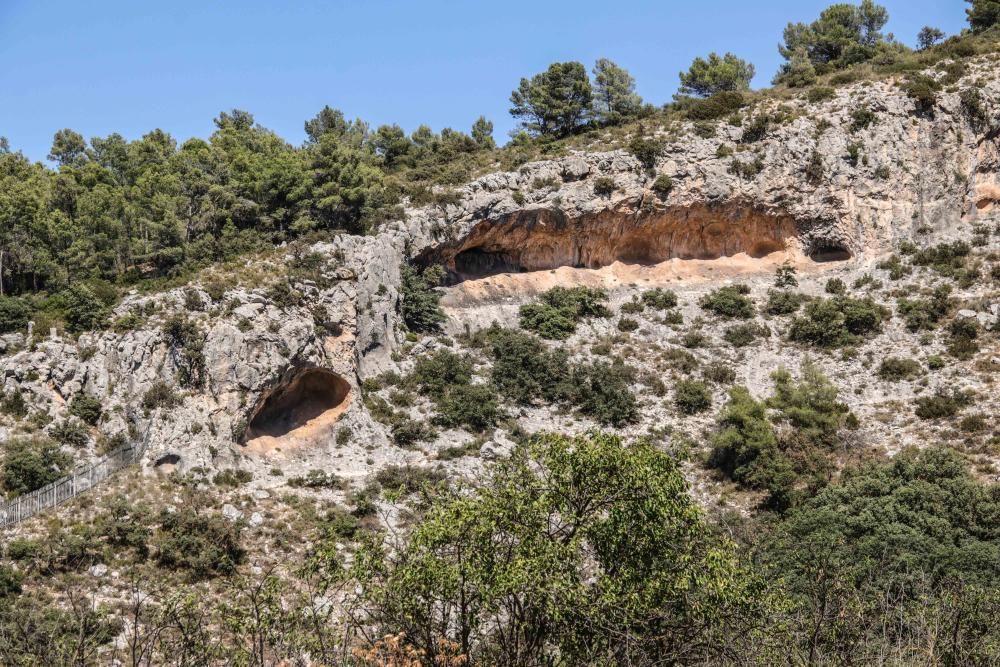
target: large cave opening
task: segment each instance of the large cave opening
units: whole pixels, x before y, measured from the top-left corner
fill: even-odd
[[[807,244],[801,240],[799,222],[790,215],[759,210],[753,207],[728,204],[681,207],[643,213],[607,211],[572,218],[559,211],[547,209],[519,211],[499,219],[482,221],[458,242],[439,247],[419,257],[418,261],[444,264],[449,271],[449,282],[454,283],[504,274],[546,271],[565,267],[597,269],[617,264],[655,266],[671,260],[731,261],[745,268],[762,259],[798,259],[826,262],[850,259],[851,253],[842,243],[813,240]]]
[[[262,437],[279,438],[290,435],[299,435],[300,431],[320,421],[335,420],[345,407],[350,394],[350,385],[344,378],[329,370],[310,367],[293,369],[285,374],[272,390],[259,402],[250,419],[245,439],[249,442]]]

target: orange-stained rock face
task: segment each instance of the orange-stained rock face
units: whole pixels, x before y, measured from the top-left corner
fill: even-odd
[[[312,424],[324,421],[323,417],[335,413],[338,417],[349,398],[350,386],[346,380],[331,371],[319,368],[301,368],[290,372],[267,396],[254,412],[251,418],[246,436],[247,443],[260,438],[280,438],[291,435],[295,436]]]
[[[798,226],[792,217],[766,214],[747,207],[698,207],[667,209],[644,215],[610,210],[570,220],[559,211],[541,209],[521,211],[498,220],[480,222],[460,241],[436,249],[428,261],[442,261],[457,280],[474,279],[496,274],[546,270],[564,267],[599,268],[618,262],[630,264],[653,265],[672,259],[715,259],[741,255],[758,258],[782,251],[804,251]],[[849,250],[836,243],[828,243],[817,249],[817,260],[850,258]]]

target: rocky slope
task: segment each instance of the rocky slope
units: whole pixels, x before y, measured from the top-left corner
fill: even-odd
[[[686,322],[699,317],[697,298],[712,285],[711,277],[747,274],[757,297],[765,293],[775,263],[792,260],[806,277],[802,290],[819,295],[831,270],[849,280],[869,271],[903,239],[925,242],[970,236],[971,223],[990,221],[1000,194],[1000,144],[995,136],[971,128],[957,91],[973,84],[981,90],[989,118],[1000,112],[1000,80],[989,61],[972,64],[962,81],[940,94],[933,113],[918,113],[912,100],[892,81],[848,85],[823,102],[767,100],[743,112],[742,126],[721,120],[711,135],[690,123],[660,131],[664,152],[648,169],[627,151],[577,154],[525,165],[515,172],[489,174],[464,186],[456,204],[408,209],[406,219],[366,238],[345,236],[309,249],[325,261],[317,277],[289,276],[301,298],[279,302],[264,285],[294,260],[292,253],[247,267],[243,284],[211,296],[203,283],[159,294],[129,296],[116,308],[115,317],[143,313],[142,323],[133,329],[81,335],[76,341],[40,332],[5,337],[0,365],[0,389],[21,391],[30,406],[62,419],[73,396],[81,392],[99,398],[106,411],[99,432],[109,437],[149,431],[148,469],[248,468],[260,485],[280,485],[283,479],[266,472],[280,466],[286,477],[319,467],[358,480],[386,463],[432,459],[434,449],[472,436],[447,431],[435,447],[406,451],[393,445],[387,427],[374,419],[360,396],[363,381],[385,371],[405,369],[416,354],[440,344],[433,339],[408,343],[399,317],[400,263],[444,263],[454,287],[445,288],[450,332],[516,317],[516,307],[550,284],[595,281],[619,288],[611,302],[618,306],[638,289],[631,283],[680,285]],[[204,383],[194,387],[179,387],[176,379],[186,359],[163,331],[163,323],[178,312],[196,322],[204,354]],[[869,383],[871,372],[863,354],[857,359],[825,362],[845,383],[849,402],[883,412],[892,392]],[[800,354],[791,354],[777,337],[738,355],[743,381],[760,390],[776,364],[798,365]],[[270,401],[293,408],[297,400],[321,406],[302,410],[302,419],[282,425],[255,423]],[[583,422],[541,410],[519,414],[524,428],[586,428]],[[698,431],[706,422],[678,420],[651,403],[636,432],[668,422]],[[667,344],[677,333],[666,325],[643,321],[637,344]],[[983,303],[971,313],[992,327],[989,293],[978,287],[958,297]],[[614,336],[611,321],[584,330],[567,344],[583,355],[585,337]],[[898,349],[916,344],[901,325],[894,325],[885,336]],[[171,389],[177,404],[158,407],[150,392],[161,383]],[[891,418],[870,428],[882,439],[907,425]],[[297,382],[303,368],[327,369],[329,381]],[[755,117],[771,118],[763,137],[749,140]],[[600,276],[623,266],[638,267],[610,284]],[[693,272],[710,280],[688,284],[675,280]],[[670,193],[652,187],[662,175],[670,178]],[[491,280],[510,281],[501,293],[488,288]],[[335,418],[319,419],[326,410],[336,410]]]

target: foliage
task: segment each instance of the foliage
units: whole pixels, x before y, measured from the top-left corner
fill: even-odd
[[[541,294],[538,301],[520,307],[520,324],[522,328],[534,332],[547,339],[560,340],[567,338],[574,333],[578,322],[589,317],[608,317],[611,313],[604,304],[607,299],[606,291],[598,288],[576,287],[571,288],[555,287]]]
[[[957,390],[939,390],[932,395],[919,397],[915,400],[916,406],[915,413],[917,417],[927,420],[936,420],[954,417],[960,411],[972,402],[972,396],[968,392]]]
[[[964,467],[958,455],[948,449],[933,447],[902,453],[889,462],[874,462],[846,472],[842,481],[797,508],[762,545],[766,569],[784,580],[796,611],[791,620],[799,629],[801,656],[820,655],[836,662],[866,664],[893,647],[924,653],[917,645],[926,640],[926,626],[951,628],[951,639],[931,649],[927,659],[940,664],[975,664],[994,652],[997,644],[989,629],[999,610],[994,587],[1000,561],[1000,534],[993,518],[998,513],[996,489],[976,482]]]
[[[626,447],[615,437],[597,434],[572,439],[556,435],[540,436],[517,448],[511,458],[494,464],[485,483],[468,493],[447,493],[433,498],[429,511],[394,558],[379,541],[370,543],[354,568],[364,583],[366,605],[377,623],[424,650],[428,661],[435,661],[439,637],[455,643],[475,664],[550,664],[557,658],[570,664],[690,659],[710,661],[733,642],[753,641],[752,618],[769,604],[761,583],[738,562],[731,545],[713,533],[686,492],[686,484],[676,461],[646,444]]]
[[[600,176],[594,180],[593,190],[596,195],[603,197],[608,197],[616,191],[617,185],[613,176]]]
[[[928,329],[933,329],[939,320],[946,316],[951,307],[951,287],[947,285],[940,285],[934,289],[930,297],[926,299],[912,299],[900,298],[897,302],[897,311],[904,319],[909,330],[913,332]]]
[[[97,424],[102,414],[102,404],[100,400],[88,394],[81,393],[74,396],[69,405],[69,413],[79,418],[86,423],[92,426]]]
[[[859,299],[843,296],[836,296],[831,298],[814,300],[806,304],[804,314],[793,319],[788,334],[791,340],[827,348],[840,347],[851,344],[866,336],[879,332],[883,321],[888,315],[888,311],[869,298]]]
[[[822,11],[818,19],[807,25],[802,23],[788,24],[784,31],[783,44],[779,46],[779,53],[790,62],[797,53],[804,53],[820,73],[845,67],[872,59],[879,52],[890,46],[880,32],[888,20],[888,13],[885,8],[876,4],[871,0],[864,0],[858,5],[834,4]]]
[[[635,115],[642,106],[642,99],[635,91],[635,80],[627,71],[608,59],[602,58],[597,60],[593,69],[594,82],[593,99],[594,110],[599,120],[605,123],[616,123]]]
[[[1000,1],[996,0],[964,0],[972,5],[966,11],[968,21],[973,31],[980,32],[988,29],[1000,22]]]
[[[790,262],[786,262],[776,268],[775,275],[775,287],[782,289],[798,286],[798,282],[795,276],[797,272],[795,267]]]
[[[640,162],[647,169],[651,169],[655,167],[656,161],[662,153],[664,149],[664,142],[656,138],[647,138],[637,135],[631,139],[628,145],[628,149]]]
[[[703,296],[699,303],[703,309],[708,310],[718,315],[729,318],[748,319],[752,318],[755,313],[753,302],[747,295],[751,292],[749,287],[743,284],[737,284],[716,289]]]
[[[788,290],[776,290],[772,289],[768,291],[768,298],[763,310],[770,315],[785,315],[797,312],[803,303],[809,300],[807,296],[799,292]]]
[[[747,322],[734,325],[726,328],[723,334],[723,339],[729,343],[734,347],[744,347],[751,344],[759,338],[770,336],[770,330],[765,326],[752,322]]]
[[[675,407],[683,414],[690,415],[701,413],[709,409],[712,403],[711,391],[705,383],[697,380],[685,379],[676,382],[673,401]]]
[[[436,264],[419,270],[404,262],[400,267],[401,284],[400,291],[399,308],[404,322],[409,329],[419,332],[432,332],[438,330],[445,317],[439,303],[441,296],[436,288],[444,277],[444,269]]]
[[[919,50],[925,50],[939,42],[945,38],[945,33],[936,27],[928,26],[924,26],[918,33],[917,38],[917,42]]]
[[[881,361],[876,374],[885,381],[896,382],[914,377],[919,376],[921,371],[921,365],[916,361],[911,359],[892,357],[887,357]]]
[[[565,397],[567,390],[566,383],[569,377],[569,364],[567,352],[562,349],[549,350],[541,340],[531,334],[494,325],[485,332],[486,344],[494,361],[491,371],[491,381],[501,394],[518,404],[530,405],[540,401],[554,402]]]
[[[22,300],[16,297],[0,296],[0,334],[9,333],[26,329],[31,316],[31,311],[28,305]]]
[[[600,361],[575,367],[571,373],[570,384],[566,392],[568,399],[577,406],[581,413],[592,418],[601,425],[619,427],[638,421],[638,403],[630,387],[631,383],[634,379],[634,370],[617,360],[613,364],[608,364]]]
[[[486,385],[460,384],[448,391],[437,404],[437,414],[434,419],[435,423],[448,427],[465,427],[474,432],[480,432],[496,424],[505,414],[497,403],[495,389]]]
[[[704,99],[685,101],[681,107],[689,118],[693,120],[713,120],[733,114],[750,103],[741,92],[735,91],[729,92],[721,92]]]
[[[196,388],[202,387],[206,379],[206,374],[204,350],[204,335],[196,322],[187,318],[183,315],[178,314],[170,317],[163,325],[163,334],[170,349],[174,363],[177,368],[178,381],[181,386]]]
[[[9,439],[5,444],[3,462],[0,471],[0,483],[9,496],[19,496],[40,488],[60,478],[69,470],[72,460],[67,454],[63,453],[55,442],[42,436],[20,436]]]
[[[655,180],[652,186],[653,191],[655,192],[660,199],[666,199],[669,195],[673,188],[673,181],[670,176],[661,173]]]
[[[245,551],[240,543],[241,527],[228,521],[220,515],[210,514],[197,508],[181,508],[174,512],[162,511],[159,517],[159,526],[152,540],[156,550],[155,558],[158,564],[167,568],[185,570],[195,579],[210,578],[214,576],[232,574],[245,557]]]
[[[522,126],[528,131],[539,134],[565,135],[574,131],[586,120],[592,104],[593,91],[584,65],[578,62],[552,63],[545,72],[536,75],[530,79],[522,78],[519,87],[510,95],[511,115],[522,120]]]
[[[643,303],[652,308],[659,310],[668,310],[674,308],[678,305],[678,299],[676,295],[672,290],[664,288],[655,288],[643,291],[641,295],[641,299]]]
[[[107,306],[95,295],[93,290],[86,285],[80,284],[72,286],[62,294],[62,298],[64,303],[65,315],[68,330],[72,332],[82,332],[101,328],[105,324],[108,314]]]
[[[679,90],[681,94],[707,97],[721,92],[748,91],[755,72],[754,66],[731,53],[727,53],[722,57],[712,51],[706,60],[700,57],[695,58],[687,72],[681,72],[679,76],[681,84]]]

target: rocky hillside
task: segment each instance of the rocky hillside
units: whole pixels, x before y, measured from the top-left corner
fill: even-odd
[[[668,517],[704,541],[727,535],[725,546],[669,557],[705,565],[718,582],[669,581],[678,588],[726,587],[759,546],[751,516],[783,517],[819,497],[845,516],[892,515],[883,505],[842,510],[841,471],[868,463],[860,488],[888,487],[919,466],[938,465],[956,476],[932,492],[907,476],[899,501],[978,488],[1000,476],[1000,401],[994,388],[1000,371],[1000,141],[1000,74],[996,58],[979,57],[957,70],[949,60],[924,73],[941,87],[930,105],[897,78],[765,98],[707,119],[644,128],[614,151],[581,151],[478,178],[424,206],[406,205],[404,219],[387,223],[376,234],[285,246],[203,271],[187,286],[151,293],[134,290],[114,308],[109,329],[72,336],[37,330],[0,336],[1,441],[48,435],[66,469],[136,439],[148,441],[142,462],[61,509],[8,530],[7,559],[37,576],[38,597],[68,607],[77,585],[109,605],[134,604],[147,592],[176,631],[199,599],[268,601],[323,624],[347,608],[344,635],[407,624],[350,606],[371,591],[344,573],[406,551],[399,534],[420,524],[426,550],[483,527],[461,502],[443,515],[421,513],[447,493],[426,490],[442,480],[467,491],[484,478],[497,485],[535,468],[492,468],[536,433],[566,434],[578,455],[590,436],[616,450],[620,441],[652,443],[669,489],[695,501]],[[967,479],[951,461],[887,464],[890,456],[936,446],[970,465]],[[539,509],[518,481],[485,498],[515,514]],[[136,626],[108,628],[103,643],[123,652],[139,634]],[[202,628],[248,627],[224,606]],[[860,624],[870,611],[859,602],[836,617],[847,626]],[[755,579],[737,597],[765,603],[764,584]],[[976,538],[992,545],[991,518],[975,517]],[[783,654],[780,645],[761,641],[760,665]],[[607,484],[632,483],[617,458]],[[427,651],[462,652],[427,635]],[[808,622],[781,627],[805,643]],[[732,628],[757,615],[740,607]],[[306,650],[272,638],[289,656]],[[790,528],[770,541],[796,542]],[[703,513],[718,522],[695,530]]]
[[[110,440],[151,428],[147,466],[169,459],[181,470],[243,466],[259,472],[273,463],[244,442],[248,426],[285,377],[307,367],[327,368],[350,385],[353,399],[337,422],[311,432],[287,466],[297,469],[328,465],[335,429],[349,429],[358,451],[344,451],[337,472],[360,478],[373,471],[361,450],[374,447],[379,462],[414,458],[412,452],[397,452],[385,427],[373,419],[358,395],[365,381],[385,371],[399,370],[435,340],[408,343],[399,316],[400,262],[443,263],[450,277],[445,299],[465,307],[449,310],[448,331],[463,331],[466,316],[476,326],[507,318],[540,290],[524,273],[571,269],[563,278],[538,284],[606,284],[585,272],[632,265],[649,274],[642,287],[676,283],[685,296],[689,287],[677,277],[748,274],[762,293],[776,262],[790,261],[809,278],[808,289],[816,294],[829,271],[852,281],[866,272],[889,284],[876,265],[905,240],[924,245],[972,236],[975,224],[987,224],[999,193],[997,141],[977,126],[959,92],[973,85],[981,92],[983,118],[996,114],[1000,85],[990,60],[975,63],[939,96],[932,112],[922,112],[894,81],[861,84],[833,90],[829,99],[763,102],[709,128],[686,123],[646,138],[658,151],[644,163],[627,151],[576,153],[561,159],[526,164],[516,172],[490,174],[464,186],[454,204],[406,209],[406,220],[372,237],[343,236],[339,241],[275,255],[242,268],[238,287],[209,277],[186,288],[126,298],[114,311],[122,329],[66,340],[41,331],[6,336],[0,366],[6,392],[20,391],[27,403],[58,421],[80,392],[98,399],[105,408],[99,434]],[[163,325],[179,314],[192,326],[200,355],[197,384],[179,387],[175,379],[190,361],[183,340],[172,338]],[[511,287],[502,295],[484,288],[493,274],[510,274]],[[697,316],[697,297],[712,281],[691,288],[684,321]],[[612,301],[628,300],[635,289],[625,277],[608,283],[623,289]],[[955,295],[971,302],[986,296],[977,285]],[[988,327],[996,305],[984,302],[978,315]],[[788,355],[776,330],[772,354]],[[594,324],[596,337],[614,332]],[[772,358],[755,364],[770,369]],[[151,396],[157,387],[170,396]],[[930,75],[946,77],[945,67]]]

